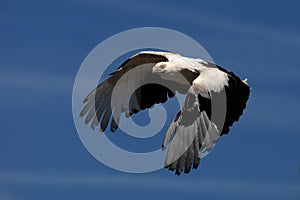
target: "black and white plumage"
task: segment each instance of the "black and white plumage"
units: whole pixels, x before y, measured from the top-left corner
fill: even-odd
[[[86,124],[90,122],[93,129],[100,124],[100,131],[104,131],[110,126],[110,131],[114,132],[118,127],[121,114],[124,113],[128,117],[142,110],[150,108],[156,104],[165,102],[170,98],[174,97],[176,92],[186,94],[186,98],[184,104],[170,125],[166,133],[162,146],[163,149],[170,145],[165,162],[165,167],[172,171],[176,170],[177,176],[182,172],[189,173],[192,168],[196,169],[199,166],[201,153],[206,151],[210,151],[221,135],[228,133],[230,128],[234,122],[238,121],[244,110],[249,97],[250,89],[245,80],[243,81],[233,73],[226,70],[212,63],[199,59],[184,57],[176,53],[164,52],[145,51],[137,54],[125,61],[108,79],[97,86],[84,100],[85,105],[80,114],[82,116],[87,115],[85,119]],[[225,107],[223,120],[214,119],[212,109],[212,103],[214,99],[215,110],[221,110]]]

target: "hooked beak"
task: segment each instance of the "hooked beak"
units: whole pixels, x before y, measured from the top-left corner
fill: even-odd
[[[164,72],[164,70],[166,66],[166,64],[163,64],[159,63],[155,65],[152,69],[152,73],[159,73]]]
[[[158,73],[162,72],[162,69],[160,67],[156,66],[155,65],[152,69],[152,73]]]

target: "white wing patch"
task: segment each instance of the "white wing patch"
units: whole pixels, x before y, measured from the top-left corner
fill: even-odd
[[[193,81],[192,86],[193,89],[195,93],[199,94],[204,97],[208,98],[210,97],[209,93],[212,91],[216,92],[220,92],[224,87],[224,86],[228,86],[228,81],[229,79],[226,73],[223,72],[216,68],[207,68],[202,71],[201,71],[199,76]]]

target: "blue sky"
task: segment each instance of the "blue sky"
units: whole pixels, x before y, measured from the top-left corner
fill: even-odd
[[[1,43],[0,48],[0,73],[1,111],[0,170],[0,199],[10,200],[37,199],[97,199],[107,197],[114,199],[192,198],[213,199],[300,199],[300,139],[298,118],[300,97],[299,81],[300,23],[299,2],[295,1],[198,1],[131,1],[130,3],[116,1],[76,0],[72,1],[1,1],[0,6]],[[126,174],[109,168],[99,162],[90,155],[80,141],[73,122],[72,113],[72,88],[76,73],[87,54],[100,42],[113,35],[128,29],[147,26],[153,26],[169,28],[185,33],[202,44],[218,64],[233,71],[241,77],[247,77],[252,88],[250,100],[245,113],[239,122],[234,125],[229,135],[222,138],[211,153],[201,161],[200,167],[189,174],[178,177],[164,169],[146,174]]]

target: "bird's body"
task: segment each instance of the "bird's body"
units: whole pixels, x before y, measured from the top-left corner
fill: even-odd
[[[123,112],[128,117],[144,109],[151,108],[154,104],[163,103],[174,96],[176,92],[186,94],[186,98],[184,104],[170,125],[166,133],[163,143],[163,150],[170,142],[170,145],[165,163],[165,167],[171,170],[176,170],[176,174],[180,174],[183,171],[188,174],[192,167],[197,168],[199,164],[201,154],[205,151],[210,151],[221,135],[229,133],[229,128],[242,114],[249,96],[250,89],[246,82],[241,80],[234,74],[212,63],[199,59],[184,57],[178,54],[167,52],[161,52],[148,51],[138,53],[123,63],[108,79],[97,86],[84,100],[85,106],[80,114],[82,116],[87,114],[85,122],[88,123],[91,121],[91,127],[94,128],[100,123],[100,130],[105,131],[110,121],[110,130],[115,131],[118,127],[120,116]]]

